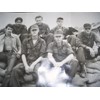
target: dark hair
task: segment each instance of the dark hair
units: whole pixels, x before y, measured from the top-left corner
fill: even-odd
[[[82,26],[85,28],[91,28],[91,24],[87,23]]]
[[[36,16],[35,19],[36,21],[37,18],[41,18],[43,21],[43,17],[41,16]]]
[[[13,29],[13,25],[12,24],[8,24],[5,28],[8,28],[9,27]]]
[[[65,20],[61,17],[59,17],[58,16],[57,21],[60,20]]]
[[[23,21],[23,19],[21,17],[17,17],[15,20],[16,23],[19,19],[22,23]]]

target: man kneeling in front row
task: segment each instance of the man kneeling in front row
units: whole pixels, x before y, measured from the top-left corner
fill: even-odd
[[[16,66],[15,67],[12,72],[11,75],[10,82],[10,86],[17,87],[23,86],[23,84],[29,82],[33,81],[36,82],[38,78],[37,71],[38,66],[40,66],[40,63],[42,59],[45,52],[46,46],[46,44],[44,40],[40,38],[38,34],[39,30],[38,26],[36,25],[34,25],[30,27],[29,30],[30,38],[27,40],[23,41],[22,48],[22,62],[24,63],[21,63]]]
[[[70,46],[66,40],[63,40],[64,36],[62,31],[60,30],[58,30],[54,32],[54,42],[52,42],[48,45],[47,54],[48,52],[47,58],[49,59],[44,60],[42,63],[41,67],[39,67],[38,72],[39,79],[37,84],[40,86],[59,87],[59,86],[62,87],[68,87],[72,85],[71,81],[75,75],[77,71],[77,68],[78,62],[75,57],[74,58],[73,52]]]
[[[53,64],[54,67],[60,67],[65,70],[66,74],[68,74],[72,79],[74,77],[77,71],[77,68],[78,62],[74,55],[73,56],[73,52],[71,47],[64,39],[63,41],[64,36],[62,31],[61,30],[57,30],[54,34],[54,39],[55,41],[49,44],[47,51],[48,53],[48,57],[49,61]]]

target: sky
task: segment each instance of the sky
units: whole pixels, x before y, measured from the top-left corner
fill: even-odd
[[[100,13],[98,12],[34,12],[36,13],[32,12],[34,13],[26,12],[27,13],[23,12],[25,13],[19,12],[20,13],[16,12],[18,13],[10,12],[0,12],[0,29],[4,28],[6,25],[10,23],[10,24],[14,24],[14,21],[16,17],[22,17],[23,19],[23,25],[24,23],[27,27],[28,29],[29,27],[29,26],[35,23],[35,17],[39,15],[43,16],[43,22],[47,24],[48,24],[51,29],[57,25],[56,23],[56,19],[59,17],[63,17],[64,19],[64,26],[67,27],[72,27],[70,26],[75,27],[82,27],[84,23],[91,23],[89,24],[100,22]]]

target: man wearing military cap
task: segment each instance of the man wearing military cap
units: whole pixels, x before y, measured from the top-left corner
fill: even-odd
[[[47,45],[54,40],[53,34],[51,32],[50,34],[50,29],[48,25],[44,23],[43,22],[43,17],[41,16],[37,16],[35,17],[36,25],[38,25],[39,29],[39,36],[44,39]]]
[[[65,39],[68,34],[68,29],[65,27],[63,25],[64,18],[60,17],[58,17],[56,21],[57,22],[57,26],[52,29],[51,30],[50,32],[54,34],[54,32],[60,29],[63,31],[64,37]]]
[[[12,72],[11,75],[10,87],[11,86],[22,86],[22,83],[25,83],[33,81],[36,82],[38,78],[37,74],[37,70],[41,63],[45,53],[46,45],[45,41],[41,38],[40,38],[38,34],[39,32],[39,27],[36,25],[32,25],[29,29],[29,34],[30,34],[28,39],[25,39],[22,44],[22,62],[24,63],[21,63],[16,66],[15,67]]]
[[[78,59],[80,59],[80,65],[82,69],[81,70],[83,74],[84,72],[84,66],[86,62],[86,60],[90,60],[94,59],[96,55],[98,52],[98,48],[94,48],[94,45],[96,45],[96,40],[94,35],[92,31],[91,32],[92,27],[91,29],[91,24],[87,23],[83,25],[84,31],[79,34],[78,36],[81,42],[80,46],[78,50]],[[83,75],[82,73],[82,77],[85,77],[84,73]]]

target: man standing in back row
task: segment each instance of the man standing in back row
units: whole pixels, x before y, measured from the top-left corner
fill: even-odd
[[[48,25],[42,22],[43,21],[43,17],[41,16],[37,16],[35,17],[36,25],[38,25],[39,29],[39,36],[43,39],[44,39],[48,47],[48,44],[52,42],[54,39],[53,34],[50,33],[50,29]]]
[[[26,39],[27,33],[27,27],[26,26],[21,23],[23,23],[23,19],[21,17],[17,17],[15,20],[15,24],[13,24],[13,33],[17,35],[19,35],[19,37],[21,41],[22,42],[25,37]]]
[[[57,26],[52,29],[51,30],[51,31],[49,32],[54,34],[54,32],[58,30],[62,30],[63,32],[64,37],[65,39],[68,34],[68,29],[63,26],[63,21],[65,20],[61,17],[57,18],[57,19],[56,23],[57,21]]]

